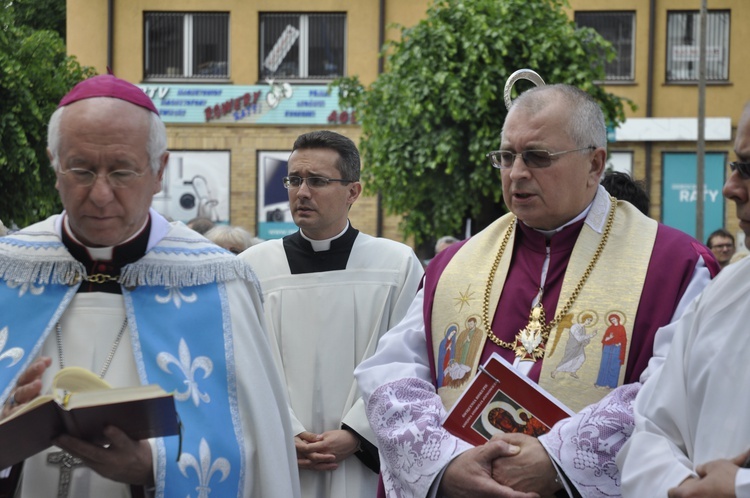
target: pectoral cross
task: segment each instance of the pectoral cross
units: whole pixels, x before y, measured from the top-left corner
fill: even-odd
[[[525,328],[520,330],[516,336],[515,349],[516,356],[522,361],[529,361],[536,362],[536,359],[544,357],[544,344],[542,344],[546,339],[544,333],[546,318],[543,306],[540,302],[532,308],[529,318],[529,322]]]
[[[58,465],[60,468],[60,474],[58,484],[58,489],[57,498],[67,498],[69,494],[70,482],[71,484],[73,469],[83,466],[83,461],[64,451],[62,451],[47,454],[47,462]]]

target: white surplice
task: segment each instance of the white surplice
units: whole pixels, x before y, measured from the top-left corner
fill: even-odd
[[[616,458],[622,477],[622,493],[624,497],[666,497],[669,489],[678,485],[689,476],[696,476],[695,467],[712,460],[732,458],[750,449],[750,397],[746,394],[750,381],[750,335],[747,330],[750,318],[750,261],[741,261],[725,268],[707,288],[677,323],[672,346],[660,372],[645,383],[635,401],[635,431]],[[735,481],[735,492],[738,497],[750,497],[750,469],[739,469]]]
[[[403,244],[358,233],[345,270],[298,274],[291,274],[281,238],[250,247],[241,257],[251,264],[261,283],[268,328],[272,345],[276,344],[279,364],[286,378],[292,409],[292,426],[294,434],[306,431],[317,433],[339,429],[345,424],[376,446],[376,440],[368,422],[353,373],[356,366],[374,353],[379,338],[404,316],[417,290],[422,274],[422,267],[412,250]],[[377,485],[377,475],[353,456],[340,463],[338,470],[330,472],[300,470],[302,496],[310,498],[373,498]]]

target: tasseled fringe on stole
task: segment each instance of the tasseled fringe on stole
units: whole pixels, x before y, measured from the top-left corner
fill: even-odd
[[[15,257],[11,259],[0,258],[0,279],[16,283],[33,283],[43,285],[71,285],[78,281],[86,273],[83,265],[76,261],[50,261],[26,260]]]
[[[138,262],[125,267],[120,279],[120,283],[127,288],[132,288],[140,285],[174,287],[188,287],[229,281],[239,279],[252,282],[257,286],[257,279],[250,266],[235,257],[230,260],[211,262],[182,263],[172,264],[165,262]]]
[[[172,264],[166,263],[137,263],[126,266],[120,278],[120,283],[127,288],[134,288],[140,285],[174,287],[188,287],[228,281],[239,279],[251,282],[259,289],[257,278],[251,268],[241,260],[233,258],[230,260],[202,263],[201,262]],[[16,283],[33,283],[39,285],[74,285],[84,278],[86,274],[84,266],[76,261],[26,261],[18,258],[4,259],[0,260],[0,280]]]

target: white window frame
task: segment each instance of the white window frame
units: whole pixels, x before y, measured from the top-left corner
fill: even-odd
[[[310,62],[310,29],[309,20],[312,15],[342,15],[342,13],[336,12],[295,13],[289,12],[260,12],[259,31],[259,76],[263,79],[273,79],[273,75],[269,75],[263,76],[264,70],[264,63],[266,48],[263,43],[265,26],[264,16],[272,16],[275,14],[280,14],[288,16],[296,16],[299,20],[299,35],[295,42],[299,44],[298,51],[299,55],[298,66],[298,74],[292,77],[286,76],[280,76],[284,81],[317,82],[323,82],[330,81],[339,76],[346,76],[347,29],[348,30],[347,16],[343,13],[344,25],[342,36],[344,42],[342,48],[342,67],[340,73],[334,77],[320,76],[310,76],[309,72]]]
[[[695,10],[667,11],[667,17],[665,79],[666,83],[696,83],[698,79],[699,68],[700,32],[700,20],[699,11]],[[731,10],[708,10],[707,17],[706,36],[707,40],[706,65],[706,77],[708,81],[719,82],[725,82],[729,80],[729,60],[731,17]],[[676,36],[670,32],[678,23],[677,16],[688,16],[693,16],[690,43],[675,43]],[[675,62],[688,62],[688,68],[678,66]],[[722,32],[721,27],[726,21],[726,27]],[[681,57],[684,61],[674,61]],[[688,37],[683,33],[683,38]]]

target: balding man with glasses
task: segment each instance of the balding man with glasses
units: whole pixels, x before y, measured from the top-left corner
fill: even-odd
[[[377,490],[378,451],[353,374],[355,366],[374,353],[379,338],[403,317],[416,292],[423,272],[419,261],[409,246],[390,240],[372,237],[356,230],[348,220],[348,212],[361,193],[359,153],[354,143],[346,137],[330,131],[317,131],[298,136],[288,161],[288,175],[282,179],[288,192],[291,215],[300,230],[284,238],[265,242],[250,248],[239,256],[253,266],[261,282],[270,339],[277,354],[277,363],[286,378],[290,400],[302,493],[307,498],[371,498]]]
[[[651,220],[628,203],[611,198],[599,183],[606,164],[606,128],[601,108],[588,94],[569,85],[540,86],[522,94],[511,106],[502,131],[500,149],[487,154],[492,166],[500,172],[504,200],[510,213],[467,241],[455,244],[437,255],[426,271],[425,281],[406,318],[381,339],[378,352],[355,371],[380,448],[384,489],[387,496],[495,497],[568,496],[619,496],[619,476],[613,459],[633,428],[631,404],[640,384],[665,354],[670,335],[656,330],[674,320],[711,278],[707,264],[717,269],[710,251],[693,238]],[[537,439],[523,434],[496,434],[491,441],[477,448],[446,431],[440,423],[490,354],[496,352],[578,414],[557,423],[549,433]],[[472,321],[482,335],[458,368],[453,359],[444,372],[441,344],[455,327],[463,328]],[[582,342],[571,329],[587,329],[593,339]],[[450,381],[437,385],[436,379],[451,374]]]

